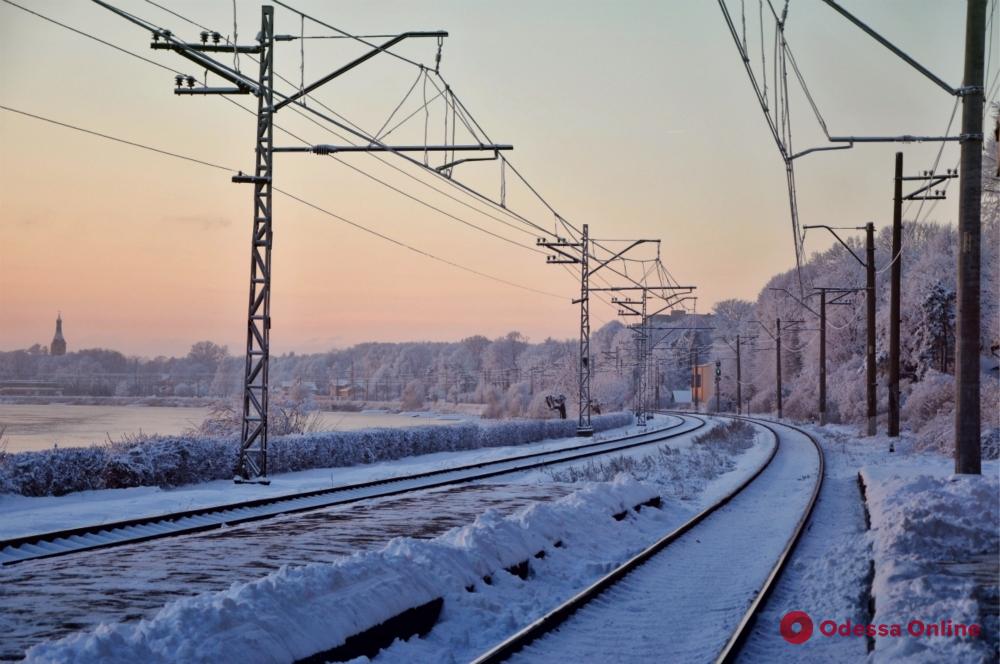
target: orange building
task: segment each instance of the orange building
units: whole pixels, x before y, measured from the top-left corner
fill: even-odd
[[[692,370],[692,399],[701,406],[706,403],[715,396],[715,362],[698,365]]]

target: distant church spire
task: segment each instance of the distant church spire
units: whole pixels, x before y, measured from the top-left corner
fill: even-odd
[[[61,356],[66,354],[66,342],[63,336],[62,327],[61,310],[57,315],[56,327],[55,334],[50,346],[50,354],[53,356]]]

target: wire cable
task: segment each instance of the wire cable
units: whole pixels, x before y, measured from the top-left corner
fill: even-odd
[[[563,300],[564,296],[516,283],[466,266],[418,248],[330,211],[287,191],[272,186],[274,191],[360,230],[420,255],[478,276],[485,278],[523,290]],[[205,160],[176,153],[140,143],[24,111],[0,104],[0,109],[118,143],[208,167],[232,173],[235,169]]]

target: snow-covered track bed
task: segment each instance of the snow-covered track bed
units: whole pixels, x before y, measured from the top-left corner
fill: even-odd
[[[734,660],[806,525],[820,490],[825,470],[822,448],[809,434],[788,425],[745,418],[774,434],[774,447],[764,462],[744,481],[725,496],[576,595],[476,659],[475,664],[509,661],[624,661],[729,662]]]
[[[705,426],[704,419],[683,414],[676,423],[658,430],[558,449],[513,456],[500,459],[366,482],[152,516],[36,534],[0,541],[0,565],[10,565],[29,560],[53,557],[198,532],[343,504],[476,481],[593,457],[656,443],[690,433]]]

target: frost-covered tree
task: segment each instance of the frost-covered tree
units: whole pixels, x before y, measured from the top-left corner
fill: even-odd
[[[425,387],[422,381],[415,379],[409,382],[404,389],[402,394],[401,407],[407,410],[416,410],[424,407],[425,395]]]

